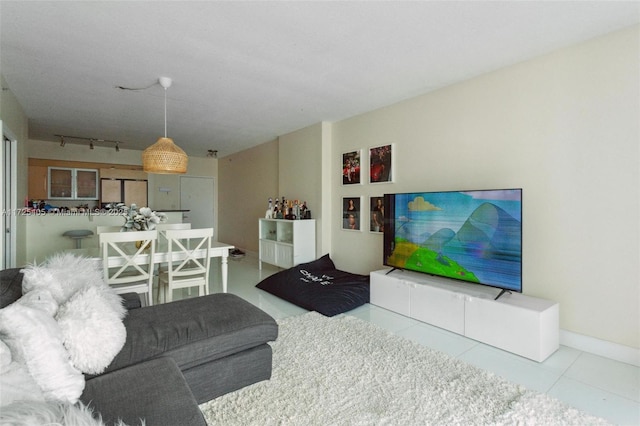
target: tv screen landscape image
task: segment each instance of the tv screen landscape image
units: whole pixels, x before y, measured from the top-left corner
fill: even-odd
[[[468,282],[486,285],[522,293],[522,189],[501,189],[493,190],[401,193],[384,195],[385,220],[384,233],[384,264],[393,268],[410,270]]]

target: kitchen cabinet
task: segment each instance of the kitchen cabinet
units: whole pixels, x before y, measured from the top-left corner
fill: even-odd
[[[28,187],[28,197],[32,200],[44,200],[48,198],[48,166],[29,166]]]
[[[98,200],[98,170],[94,169],[67,168],[61,167],[48,167],[48,194],[47,199],[89,200]]]
[[[123,203],[129,206],[134,203],[139,207],[143,207],[148,206],[148,180],[121,179],[115,178],[103,178],[101,181],[101,204],[114,203]]]

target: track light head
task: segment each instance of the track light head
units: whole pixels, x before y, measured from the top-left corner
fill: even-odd
[[[60,146],[63,147],[64,147],[66,142],[65,143],[64,136],[60,136]]]
[[[119,144],[117,141],[115,147],[116,152],[119,152],[120,151]]]

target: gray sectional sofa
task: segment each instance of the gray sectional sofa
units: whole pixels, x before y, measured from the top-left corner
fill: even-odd
[[[271,375],[272,363],[271,347],[266,343],[277,339],[278,327],[274,319],[258,308],[233,294],[213,294],[164,304],[130,310],[124,320],[127,335],[125,345],[102,374],[86,377],[85,389],[80,399],[102,415],[104,421],[109,424],[121,418],[126,424],[139,424],[141,419],[145,419],[147,425],[206,425],[197,405],[256,382],[269,379]],[[0,271],[0,309],[21,298],[22,275],[17,268]]]

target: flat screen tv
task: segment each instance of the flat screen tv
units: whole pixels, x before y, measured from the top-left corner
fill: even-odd
[[[395,269],[405,269],[467,282],[495,287],[503,290],[496,298],[508,291],[522,292],[522,189],[500,189],[492,190],[401,193],[384,195],[385,220],[384,227],[384,264]]]

